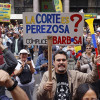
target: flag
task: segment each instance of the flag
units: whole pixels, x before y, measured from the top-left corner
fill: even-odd
[[[96,41],[95,37],[93,24],[94,18],[90,18],[92,19],[88,19],[84,21],[87,22],[88,26],[89,24],[89,27],[91,34],[93,42],[94,47],[95,49],[96,55],[97,57],[98,53]]]
[[[62,5],[62,4],[61,0],[53,0],[56,12],[63,12]]]
[[[81,46],[76,46],[74,47],[76,54],[76,58],[77,58],[82,55],[81,50]]]

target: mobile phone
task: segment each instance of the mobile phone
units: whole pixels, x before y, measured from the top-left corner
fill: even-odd
[[[30,61],[31,61],[31,57],[27,57],[27,60]]]

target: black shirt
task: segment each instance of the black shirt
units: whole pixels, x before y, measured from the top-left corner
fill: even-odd
[[[64,74],[58,74],[56,73],[57,83],[56,94],[55,92],[54,100],[70,100],[70,92],[69,88],[68,79],[67,72]]]

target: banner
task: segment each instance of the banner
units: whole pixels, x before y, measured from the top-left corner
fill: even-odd
[[[62,5],[62,4],[61,0],[53,0],[55,7],[56,12],[63,12]]]
[[[11,10],[11,4],[1,3],[0,4],[0,22],[10,22],[10,18]]]
[[[84,17],[85,19],[89,19],[92,18],[97,19],[97,13],[84,13]]]
[[[47,44],[47,36],[53,36],[53,44],[56,45],[56,44],[61,45],[82,45],[83,39],[83,32],[84,18],[84,14],[76,13],[60,13],[56,12],[48,13],[49,12],[45,13],[38,13],[28,12],[24,12],[23,15],[23,28],[24,32],[23,37],[25,46],[26,45],[43,45]]]

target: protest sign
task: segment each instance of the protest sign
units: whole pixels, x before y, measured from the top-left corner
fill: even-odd
[[[84,18],[84,14],[76,13],[52,13],[54,12],[50,13],[36,13],[30,12],[26,12],[24,13],[23,14],[23,25],[24,35],[23,33],[24,43],[26,45],[47,45],[47,36],[50,35],[48,36],[53,36],[53,45],[57,44],[60,45],[82,45],[83,33]]]
[[[11,10],[11,4],[1,3],[0,4],[0,22],[10,22],[10,18]]]

